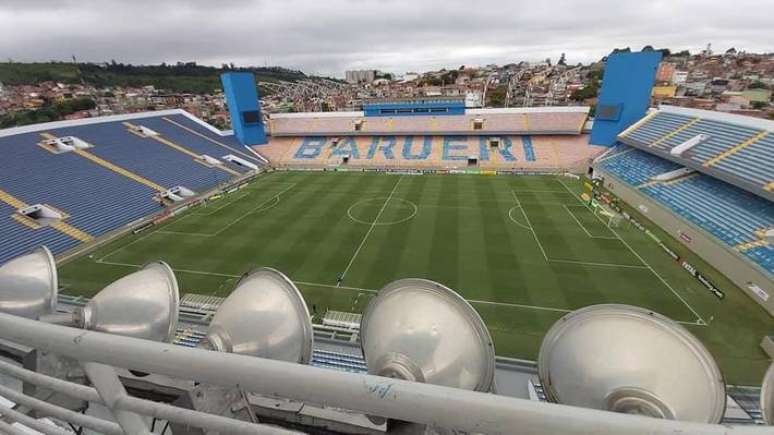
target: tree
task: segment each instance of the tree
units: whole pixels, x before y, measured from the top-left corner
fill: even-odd
[[[505,103],[505,99],[507,92],[507,88],[504,86],[500,86],[492,90],[488,93],[489,105],[491,107],[504,107]]]
[[[748,86],[748,89],[768,89],[769,87],[764,83],[760,81],[755,81]]]
[[[595,98],[598,93],[598,86],[595,81],[591,84],[583,87],[572,92],[570,98],[575,101],[583,101],[591,98]]]
[[[565,53],[561,53],[561,55],[557,63],[557,65],[566,65],[566,57]]]

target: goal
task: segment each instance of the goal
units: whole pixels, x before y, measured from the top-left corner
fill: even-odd
[[[591,203],[592,209],[594,214],[603,221],[606,222],[606,226],[609,228],[618,228],[623,220],[623,216],[619,213],[612,210],[595,200],[592,200]]]

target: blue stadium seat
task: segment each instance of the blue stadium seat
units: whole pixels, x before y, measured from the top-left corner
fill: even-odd
[[[647,182],[651,177],[680,168],[681,166],[642,151],[623,146],[622,150],[611,157],[604,159],[601,163],[603,169],[616,174],[627,182],[635,186]]]
[[[88,151],[98,156],[167,188],[182,185],[200,193],[227,180],[231,177],[225,172],[199,164],[191,156],[176,150],[153,139],[139,137],[131,133],[119,122],[115,122],[62,129],[59,134],[76,136],[96,146]]]
[[[73,135],[94,145],[88,152],[165,187],[182,185],[198,192],[203,192],[231,178],[229,173],[197,163],[192,157],[150,138],[142,138],[130,133],[120,120],[0,137],[0,189],[28,204],[45,203],[69,215],[65,222],[95,238],[159,211],[161,207],[153,198],[157,192],[153,189],[74,153],[53,154],[37,145],[42,139],[41,133],[48,133],[58,137]],[[0,264],[41,244],[47,245],[55,255],[79,245],[77,240],[52,228],[33,229],[17,222],[11,217],[15,210],[4,202],[0,202]],[[219,136],[217,140],[230,148],[224,148],[156,116],[131,121],[157,130],[170,140],[196,153],[207,154],[217,158],[232,153],[260,165],[257,158],[235,146],[235,139]],[[183,115],[173,115],[174,120],[202,134],[215,135]],[[247,172],[246,168],[228,163],[227,166],[241,173]]]
[[[39,246],[45,245],[54,252],[62,252],[75,246],[80,242],[56,230],[46,227],[38,229],[33,229],[17,222],[11,216],[16,210],[4,203],[0,201],[0,240],[2,240],[2,247],[0,247],[0,264],[7,262],[13,258],[26,253]]]
[[[770,245],[768,246],[764,246],[758,247],[744,251],[746,252],[743,253],[753,261],[761,265],[765,269],[769,271],[774,273],[774,247]]]
[[[755,231],[774,227],[774,204],[756,195],[704,174],[700,174],[672,184],[652,184],[639,190],[673,210],[673,212],[703,229],[731,247],[758,240]],[[636,187],[652,176],[678,166],[673,163],[638,150],[617,154],[601,161],[600,165],[603,170]],[[774,250],[770,245],[741,251],[749,258],[774,274]]]
[[[243,146],[237,142],[234,136],[220,136],[210,131],[183,115],[172,115],[164,117],[156,117],[133,120],[134,124],[143,125],[159,133],[164,137],[174,142],[185,146],[192,151],[198,154],[206,154],[219,159],[224,155],[229,154],[235,155],[257,165],[262,165],[262,162]],[[195,130],[195,134],[188,130]],[[206,139],[201,136],[211,139]]]
[[[700,134],[707,135],[708,139],[686,151],[682,157],[700,168],[714,158],[735,147],[753,139],[749,145],[712,163],[709,167],[727,174],[741,181],[762,187],[773,181],[772,170],[774,166],[774,133],[770,132],[760,137],[764,130],[743,125],[712,119],[701,118],[702,111],[696,111],[696,116],[692,116],[664,111],[659,111],[640,126],[621,138],[625,142],[632,145],[647,146],[658,152],[668,152],[676,146]]]

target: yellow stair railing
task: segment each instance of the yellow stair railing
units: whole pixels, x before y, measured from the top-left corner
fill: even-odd
[[[762,131],[740,143],[727,150],[722,152],[716,156],[706,161],[703,165],[704,167],[708,167],[716,164],[720,161],[736,153],[760,140],[769,133],[766,131]]]
[[[93,240],[93,237],[85,232],[74,227],[64,222],[60,221],[50,225],[53,228],[69,236],[81,241],[86,242]],[[12,195],[0,189],[0,201],[4,202],[15,209],[20,209],[28,207],[28,204]],[[21,224],[34,228],[38,228],[41,226],[15,213],[13,216],[15,220]]]
[[[685,130],[701,120],[701,118],[693,118],[675,130],[667,134],[660,138],[655,142],[649,145],[651,148],[669,139]]]

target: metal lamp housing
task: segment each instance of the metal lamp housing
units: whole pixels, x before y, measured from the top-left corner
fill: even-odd
[[[568,314],[554,324],[545,336],[540,349],[538,364],[539,376],[549,400],[563,404],[684,421],[718,423],[724,414],[726,400],[725,384],[715,361],[699,340],[679,324],[663,316],[642,308],[624,305],[606,304],[587,307]]]
[[[495,356],[494,346],[488,331],[478,313],[460,296],[450,289],[438,283],[422,279],[403,279],[390,283],[379,291],[377,295],[369,304],[361,322],[361,345],[370,373],[385,376],[476,391],[490,392],[494,386]]]
[[[307,364],[312,360],[313,330],[307,306],[299,290],[289,278],[275,269],[264,267],[257,269],[241,278],[235,289],[223,302],[212,319],[204,345],[214,350],[284,361]]]
[[[103,289],[80,310],[75,313],[75,323],[82,328],[103,332],[162,342],[171,342],[174,338],[177,326],[179,301],[179,287],[173,271],[166,263],[158,261],[147,264],[143,268],[112,283]]]
[[[15,258],[0,266],[0,312],[35,319],[45,314],[53,313],[57,304],[58,278],[55,260],[48,248],[42,246],[29,253]]]

